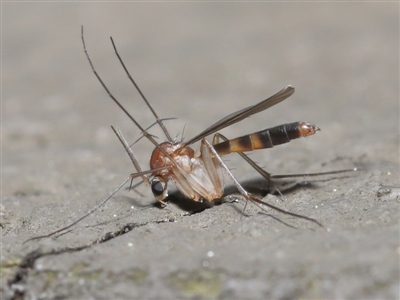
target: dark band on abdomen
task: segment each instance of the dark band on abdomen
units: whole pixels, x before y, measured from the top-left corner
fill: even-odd
[[[214,145],[215,150],[217,151],[219,155],[225,155],[234,152],[244,152],[258,149],[271,148],[275,146],[289,142],[294,139],[311,135],[316,133],[316,131],[320,130],[318,126],[310,124],[306,122],[293,122],[295,123],[284,124],[240,137]]]

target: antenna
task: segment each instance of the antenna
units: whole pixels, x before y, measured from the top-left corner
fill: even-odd
[[[117,56],[124,70],[128,77],[135,87],[153,114],[156,119],[157,122],[163,131],[167,138],[169,142],[173,142],[173,141],[168,131],[164,125],[162,121],[158,116],[144,95],[130,74],[123,61],[119,54],[113,39],[114,38],[110,37],[115,53]]]

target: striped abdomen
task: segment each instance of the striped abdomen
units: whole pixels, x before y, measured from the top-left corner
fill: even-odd
[[[288,124],[284,124],[240,137],[219,143],[213,146],[219,155],[225,155],[234,152],[244,152],[258,149],[271,148],[274,146],[289,142],[294,139],[301,137],[305,137],[314,134],[321,129],[317,126],[306,122],[296,122]]]

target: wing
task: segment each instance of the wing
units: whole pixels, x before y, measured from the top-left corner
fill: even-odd
[[[223,118],[212,125],[185,143],[185,146],[196,142],[207,136],[224,128],[231,125],[236,123],[252,115],[262,111],[286,99],[291,96],[294,92],[295,88],[289,85],[277,93],[263,101],[259,103],[245,108],[235,112]]]

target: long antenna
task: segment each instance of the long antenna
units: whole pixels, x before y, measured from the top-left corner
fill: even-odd
[[[158,144],[150,134],[146,131],[144,129],[133,117],[112,94],[96,71],[87,51],[83,33],[83,25],[81,28],[81,35],[84,51],[93,72],[109,96],[122,110],[133,122],[140,130],[144,136],[150,140],[157,148]]]
[[[145,137],[155,145],[166,157],[170,157],[166,150],[161,147],[160,146],[153,137],[153,136],[146,131],[133,117],[122,105],[114,96],[107,87],[95,69],[93,64],[87,51],[83,32],[83,26],[81,26],[81,37],[84,50],[85,54],[93,72],[98,80],[109,96],[120,108],[132,121],[139,129]],[[171,159],[171,162],[175,165],[177,165],[175,161]]]
[[[128,77],[135,87],[153,114],[156,119],[157,122],[163,131],[167,138],[169,142],[173,142],[173,141],[168,131],[164,125],[162,121],[158,116],[144,95],[130,74],[123,61],[119,54],[112,37],[110,37],[115,53],[116,54]]]
[[[75,221],[68,225],[62,228],[45,235],[38,236],[28,239],[24,243],[30,241],[53,236],[58,233],[62,232],[72,227],[96,211],[115,195],[127,182],[137,177],[141,176],[144,182],[149,183],[149,179],[146,175],[154,170],[150,170],[142,172],[137,160],[126,141],[123,137],[119,130],[112,127],[112,128],[123,145],[136,169],[138,172],[129,176],[124,182],[107,197],[101,201],[98,205],[91,209]],[[100,77],[95,69],[87,51],[83,31],[83,25],[81,28],[81,37],[85,54],[88,60],[92,70],[95,75],[112,100],[116,103],[141,131],[143,135],[149,140],[168,157],[168,154],[159,145],[155,140],[152,135],[147,132],[147,129],[144,129],[121,104],[111,93]],[[162,123],[162,119],[158,118],[154,111],[137,86],[131,79],[137,89],[155,116],[156,116],[157,122],[163,129],[170,141],[171,139],[167,131]],[[114,48],[121,62],[129,77],[130,76],[122,62],[116,50],[114,43],[113,44]]]

